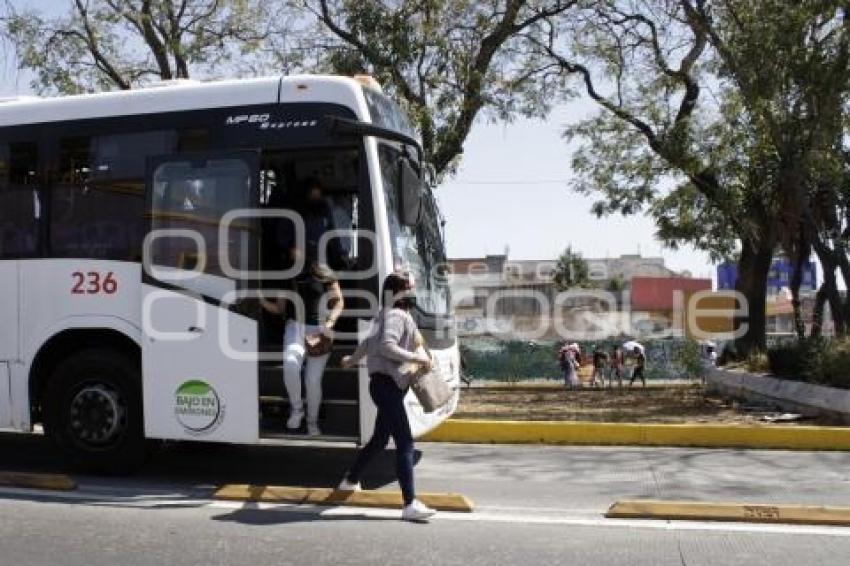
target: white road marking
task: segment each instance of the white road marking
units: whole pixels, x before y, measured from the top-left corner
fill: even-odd
[[[528,512],[523,513],[495,512],[483,510],[470,513],[461,513],[439,512],[433,520],[443,520],[467,522],[496,522],[524,524],[630,528],[643,528],[669,530],[691,530],[801,535],[819,535],[843,537],[850,537],[850,528],[841,527],[771,524],[644,520],[606,519],[599,512],[590,509],[584,510],[583,517],[565,514],[557,517],[558,510],[550,508],[542,508],[539,514]],[[243,509],[252,509],[276,512],[302,512],[309,510],[320,516],[354,516],[374,518],[399,518],[400,510],[348,507],[324,507],[309,505],[277,504],[267,503],[248,503],[232,501],[212,501],[208,507],[234,510]],[[599,518],[587,518],[592,514]]]
[[[489,506],[479,506],[474,513],[439,512],[434,520],[441,521],[510,523],[528,525],[554,525],[611,528],[654,529],[678,531],[710,531],[794,535],[817,535],[837,537],[850,537],[850,528],[825,526],[652,520],[610,519],[604,518],[601,511],[592,509],[571,509]],[[195,506],[199,508],[220,509],[233,511],[246,509],[273,512],[287,512],[310,513],[320,517],[357,517],[391,519],[399,518],[400,510],[340,506],[336,507],[279,503],[263,503],[213,500],[206,498],[191,498],[182,493],[165,491],[143,494],[129,494],[116,488],[80,490],[69,492],[52,492],[22,488],[0,488],[0,498],[7,496],[46,502],[72,502],[95,506],[111,506],[144,509]]]

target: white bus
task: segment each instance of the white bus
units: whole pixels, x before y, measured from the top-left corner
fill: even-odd
[[[21,97],[0,102],[0,429],[30,432],[40,427],[78,462],[93,468],[126,467],[140,461],[148,439],[251,443],[287,442],[294,436],[286,433],[287,400],[281,371],[281,319],[263,312],[256,298],[259,289],[285,289],[287,274],[281,264],[280,226],[291,218],[293,190],[309,176],[324,185],[337,230],[333,235],[346,310],[337,325],[339,336],[323,380],[322,439],[362,442],[370,435],[374,412],[364,369],[340,370],[338,356],[354,348],[363,321],[375,313],[379,281],[396,268],[411,270],[418,288],[415,316],[447,382],[458,391],[459,359],[447,283],[439,267],[445,260],[442,222],[431,188],[424,181],[421,145],[407,118],[371,79],[327,76],[294,76],[213,82],[177,81],[130,91],[53,98]],[[406,402],[415,436],[429,431],[455,410],[457,397],[439,412],[426,415],[411,394]]]

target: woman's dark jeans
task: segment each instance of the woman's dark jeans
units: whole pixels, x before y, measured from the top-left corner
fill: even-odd
[[[399,388],[391,377],[376,373],[370,377],[370,394],[377,408],[377,417],[373,434],[369,442],[362,448],[348,474],[348,481],[359,482],[365,468],[375,456],[385,449],[391,435],[396,445],[396,472],[405,505],[411,504],[415,497],[413,476],[414,456],[414,444],[406,411],[404,405],[404,398],[407,392]]]

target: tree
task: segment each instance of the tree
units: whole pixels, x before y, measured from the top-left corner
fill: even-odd
[[[611,278],[606,286],[606,290],[607,290],[613,293],[618,293],[623,292],[626,288],[626,282],[621,274],[616,274]]]
[[[593,286],[589,276],[589,268],[587,262],[583,259],[581,254],[573,251],[570,245],[565,250],[559,257],[556,264],[553,279],[559,291],[577,287],[584,288],[588,288]]]
[[[703,359],[701,346],[698,342],[692,339],[686,339],[675,347],[672,357],[672,361],[680,372],[680,376],[689,379],[699,378],[700,379],[705,379],[706,369]]]
[[[724,128],[721,120],[709,120],[710,110],[721,114],[722,108],[701,108],[710,38],[690,2],[656,2],[604,1],[587,8],[576,23],[555,22],[547,41],[538,47],[559,63],[565,73],[579,77],[588,96],[601,108],[600,114],[568,129],[565,135],[585,142],[572,161],[578,175],[577,190],[598,193],[604,198],[594,207],[598,214],[617,212],[628,215],[648,209],[659,223],[659,234],[669,245],[688,241],[718,257],[727,254],[736,240],[740,243],[739,288],[750,301],[749,332],[738,346],[743,350],[764,345],[766,278],[775,244],[772,202],[765,198],[762,178],[750,175],[748,147],[730,143],[746,127]],[[603,71],[601,80],[591,69]],[[610,82],[609,93],[601,91]]]
[[[835,2],[808,0],[791,4],[777,0],[763,0],[743,5],[729,2],[719,3],[711,10],[704,6],[697,6],[698,17],[706,28],[724,74],[753,124],[760,159],[769,175],[777,206],[779,241],[794,265],[791,281],[796,331],[801,340],[806,336],[800,297],[803,268],[810,255],[817,232],[818,217],[813,213],[813,206],[822,206],[824,186],[839,187],[835,173],[841,171],[845,104],[850,76],[850,43],[846,9]],[[826,285],[832,301],[836,298]]]
[[[820,150],[833,131],[826,116],[836,117],[835,105],[814,120],[810,112],[794,113],[811,107],[812,98],[797,91],[822,82],[797,80],[826,69],[820,58],[841,33],[843,16],[828,2],[784,2],[777,0],[743,2],[698,0],[608,1],[589,3],[579,16],[567,22],[553,21],[547,41],[537,45],[570,75],[577,76],[601,113],[568,129],[567,135],[585,142],[572,161],[579,177],[576,189],[602,195],[594,210],[599,214],[648,212],[658,222],[658,236],[671,246],[685,241],[710,252],[715,258],[728,257],[739,247],[738,289],[749,299],[748,333],[736,343],[740,354],[765,346],[766,279],[775,249],[781,242],[789,249],[801,240],[789,235],[799,231],[799,224],[787,214],[803,185],[809,157]],[[819,100],[825,103],[834,90]]]
[[[823,280],[817,292],[811,333],[812,337],[821,337],[824,307],[829,304],[836,335],[843,336],[847,334],[850,321],[850,297],[846,293],[842,301],[838,288],[836,270],[840,273],[846,286],[850,281],[850,260],[847,253],[850,236],[850,153],[841,147],[835,151],[844,157],[837,163],[838,169],[832,169],[828,166],[837,164],[832,158],[819,170],[821,178],[812,183],[807,194],[807,207],[805,212],[811,227],[811,243],[821,263]]]
[[[187,78],[194,74],[213,76],[228,72],[228,65],[240,66],[243,58],[258,51],[271,34],[270,25],[272,20],[266,2],[255,0],[70,0],[67,13],[58,17],[47,17],[37,10],[16,8],[8,1],[0,25],[0,32],[13,49],[20,68],[34,73],[32,88],[39,93],[72,94],[105,90],[128,89],[153,81]]]
[[[426,156],[439,174],[451,173],[475,121],[481,117],[508,121],[517,116],[544,116],[563,88],[563,81],[555,64],[529,48],[523,36],[539,37],[543,32],[545,18],[566,14],[579,0],[427,0],[412,2],[395,2],[376,0],[309,0],[303,3],[319,25],[310,42],[318,68],[345,74],[367,73],[375,76],[388,91],[405,104],[421,133]]]

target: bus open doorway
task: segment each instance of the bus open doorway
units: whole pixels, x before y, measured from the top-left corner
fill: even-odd
[[[352,274],[368,266],[367,247],[355,234],[362,229],[361,221],[365,214],[361,173],[361,153],[356,147],[271,152],[264,154],[261,167],[260,202],[263,208],[280,212],[264,219],[262,223],[260,262],[263,272],[282,272],[292,267],[290,249],[295,243],[293,217],[306,218],[305,255],[316,255],[317,220],[309,218],[308,192],[319,186],[324,204],[320,230],[336,230],[339,236],[327,238],[320,256],[338,280],[344,296],[345,310],[334,326],[335,334],[333,348],[322,378],[322,399],[319,412],[320,436],[311,438],[355,441],[359,439],[360,421],[358,370],[340,368],[340,359],[357,346],[358,317],[351,313],[368,306],[360,295],[368,286],[366,281]],[[295,316],[291,310],[283,315],[263,311],[260,322],[261,363],[259,367],[260,421],[260,437],[266,439],[307,437],[306,418],[296,430],[286,428],[292,405],[284,381],[283,354],[286,318]],[[294,292],[293,277],[267,277],[259,282],[264,294],[270,298],[279,292]],[[302,396],[307,396],[302,367]]]

